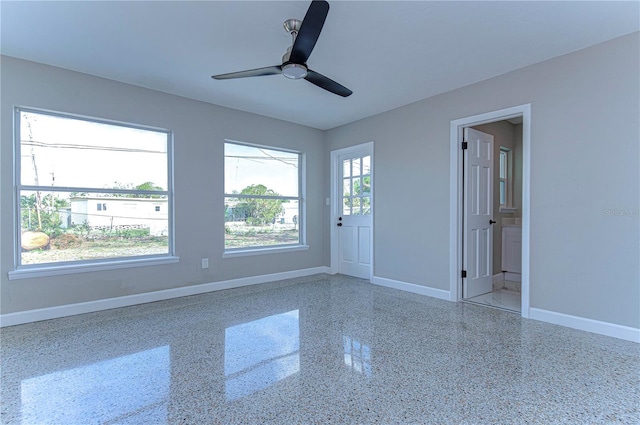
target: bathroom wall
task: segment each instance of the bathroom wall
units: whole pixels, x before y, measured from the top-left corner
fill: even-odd
[[[513,159],[513,173],[514,187],[513,194],[514,204],[517,208],[514,215],[517,219],[522,217],[523,167],[523,128],[522,124],[516,124],[514,127],[514,133],[515,139]]]
[[[493,226],[493,275],[500,273],[502,269],[501,265],[502,261],[502,225],[504,219],[512,219],[522,216],[522,124],[515,125],[506,120],[472,127],[475,129],[494,136],[494,168],[493,191],[493,218],[496,222]],[[517,209],[512,213],[508,213],[500,212],[499,181],[500,147],[509,148],[512,152],[512,159],[509,165],[512,169],[513,199],[513,207]],[[520,189],[516,191],[516,184],[520,184]],[[519,171],[519,177],[515,177]],[[514,165],[520,164],[518,168]],[[516,135],[519,129],[520,134]]]

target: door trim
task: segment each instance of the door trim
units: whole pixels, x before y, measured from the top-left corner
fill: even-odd
[[[450,246],[449,256],[450,260],[450,300],[456,302],[461,300],[462,290],[462,280],[461,275],[462,265],[463,209],[463,152],[461,148],[464,128],[487,123],[509,119],[522,116],[523,122],[523,131],[522,140],[523,144],[522,209],[522,309],[521,316],[529,319],[530,311],[530,194],[531,103],[508,108],[454,120],[450,122],[450,230],[449,234]]]
[[[338,190],[338,169],[336,165],[338,156],[365,150],[371,155],[371,184],[373,189],[371,193],[371,235],[370,268],[369,281],[374,277],[374,266],[375,234],[374,230],[375,198],[375,172],[374,149],[374,141],[364,143],[331,151],[330,156],[331,179],[330,186],[330,212],[329,216],[330,236],[330,270],[331,274],[337,274],[339,261],[338,255],[339,251],[339,241],[338,228],[334,224],[340,214],[338,208],[342,204],[336,200]]]

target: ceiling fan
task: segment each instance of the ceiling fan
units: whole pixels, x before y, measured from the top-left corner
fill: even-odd
[[[319,37],[329,10],[329,2],[322,0],[313,0],[303,20],[289,19],[284,22],[284,29],[292,35],[292,44],[282,58],[282,64],[268,67],[216,75],[212,76],[213,79],[220,80],[281,74],[290,79],[304,79],[321,88],[343,97],[351,95],[352,91],[327,77],[308,68],[306,63]]]

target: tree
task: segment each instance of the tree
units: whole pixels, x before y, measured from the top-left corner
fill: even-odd
[[[245,218],[247,224],[256,226],[272,224],[276,218],[283,213],[283,204],[287,200],[264,198],[260,196],[280,196],[278,193],[261,184],[257,185],[251,185],[243,189],[240,193],[242,195],[253,195],[257,197],[245,198],[239,198],[239,202],[235,208],[236,216],[240,216]]]
[[[150,182],[145,182],[136,186],[135,188],[136,190],[155,191],[161,191],[165,190],[161,187],[156,185],[152,182],[148,181]],[[134,195],[134,197],[147,198],[160,198],[164,196],[162,195]]]
[[[114,189],[134,190],[143,191],[164,191],[164,188],[156,185],[151,181],[145,182],[135,186],[132,184],[124,184],[117,181],[114,184]],[[108,196],[118,197],[141,198],[164,198],[166,195],[140,194],[109,194]]]
[[[28,196],[24,195],[21,196],[21,215],[22,227],[24,230],[37,231],[41,231],[51,236],[58,236],[62,231],[62,222],[58,210],[69,207],[69,202],[65,199],[55,197],[51,194],[46,195],[38,200],[38,195],[35,193]]]

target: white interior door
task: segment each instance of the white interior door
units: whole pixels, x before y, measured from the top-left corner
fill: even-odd
[[[466,127],[464,140],[468,143],[465,157],[464,216],[464,247],[463,266],[467,276],[463,280],[463,298],[469,298],[492,291],[492,272],[493,234],[492,229],[493,219],[492,215],[493,203],[493,178],[494,174],[493,153],[494,136]]]
[[[372,275],[372,243],[373,169],[372,145],[368,144],[363,147],[349,148],[332,153],[334,173],[334,187],[332,223],[334,230],[332,234],[332,268],[334,272],[365,279],[370,279]]]

